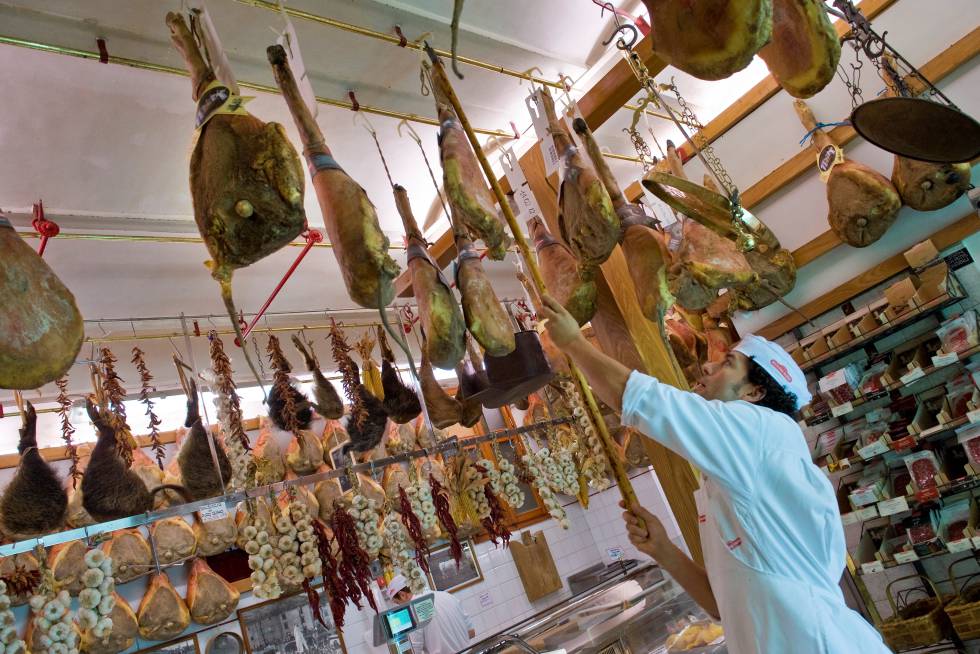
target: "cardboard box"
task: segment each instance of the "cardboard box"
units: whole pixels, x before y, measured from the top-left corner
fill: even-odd
[[[805,364],[806,360],[806,350],[802,347],[798,347],[790,352],[791,357],[797,364],[801,366]]]
[[[911,277],[905,277],[885,289],[884,294],[889,306],[897,309],[908,306],[909,300],[916,294],[916,285]]]
[[[806,355],[808,359],[814,359],[830,351],[826,338],[819,334],[813,341],[804,346],[806,351]]]
[[[832,349],[833,348],[838,348],[853,340],[854,336],[848,326],[844,325],[834,332],[828,337],[828,341]]]
[[[923,267],[934,260],[939,257],[939,252],[931,240],[925,240],[912,247],[904,253],[904,257],[911,268],[919,268]]]
[[[878,321],[873,312],[869,312],[861,317],[862,318],[851,326],[855,336],[865,335],[870,333],[881,326],[881,323]]]
[[[950,288],[950,281],[947,263],[943,262],[921,272],[920,283],[918,288],[910,299],[909,304],[914,307],[921,307],[949,292]]]

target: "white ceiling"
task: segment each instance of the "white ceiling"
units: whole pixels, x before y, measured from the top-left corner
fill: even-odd
[[[27,229],[30,204],[43,197],[48,214],[68,231],[195,235],[187,178],[187,156],[192,137],[194,105],[188,78],[0,44],[0,207]],[[156,331],[162,323],[139,321],[149,316],[223,313],[216,286],[201,263],[207,257],[202,245],[54,239],[44,257],[72,289],[86,318],[136,318],[134,322],[90,324],[90,334]],[[549,80],[563,73],[575,80],[574,96],[583,93],[619,56],[600,45],[613,25],[590,0],[470,0],[465,6],[459,52],[521,71],[536,65]],[[96,50],[95,37],[105,37],[111,55],[183,68],[182,62],[170,43],[163,17],[182,3],[151,0],[10,0],[0,3],[0,35],[88,51]],[[361,103],[433,118],[432,100],[419,94],[418,57],[411,51],[293,18],[316,94],[341,100],[354,88]],[[730,131],[714,146],[740,188],[747,188],[797,152],[802,134],[786,94],[780,93]],[[875,22],[913,63],[923,63],[977,26],[976,0],[947,0],[924,7],[918,0],[899,0]],[[434,44],[448,49],[451,0],[290,0],[287,5],[386,32],[399,23],[410,39],[429,31]],[[400,244],[402,228],[372,139],[347,110],[321,105],[318,121],[339,162],[366,188],[393,243]],[[273,84],[265,52],[281,22],[277,14],[238,0],[209,0],[208,6],[239,80]],[[792,301],[801,302],[856,273],[966,211],[964,201],[941,213],[905,217],[880,243],[860,252],[845,247],[807,267]],[[526,135],[512,144],[519,153],[534,143],[523,99],[530,89],[517,79],[462,65],[466,78],[455,85],[475,127],[508,130],[512,120]],[[756,210],[788,247],[797,247],[827,229],[823,185],[808,173]],[[274,303],[274,312],[350,308],[333,257],[324,249],[314,249]],[[423,219],[435,194],[415,143],[396,134],[396,120],[372,116],[395,181],[409,189],[418,219]],[[657,77],[665,83],[672,78],[706,123],[767,73],[759,60],[729,80],[707,83],[669,68]],[[241,309],[255,311],[299,250],[288,247],[236,275],[235,294]],[[973,62],[941,85],[966,112],[978,114],[980,70]],[[263,120],[283,122],[294,144],[300,141],[280,96],[257,92],[248,109]],[[839,120],[847,115],[851,103],[837,80],[811,102],[819,120]],[[621,111],[596,132],[600,145],[615,153],[634,154],[623,129],[631,112]],[[500,296],[520,294],[508,262],[486,264]],[[847,153],[887,173],[891,156],[865,143],[856,143]],[[430,161],[438,165],[435,128],[416,124]],[[639,165],[613,160],[612,168],[624,186],[641,175]],[[651,118],[658,140],[682,140],[672,125]],[[766,323],[784,310],[777,307],[745,318],[748,327]],[[309,187],[305,204],[311,224],[322,225],[319,207]],[[867,67],[865,97],[871,97],[882,86]],[[318,323],[322,317],[279,320],[279,324]],[[700,179],[699,163],[691,162],[689,176]],[[636,12],[639,0],[615,3]]]

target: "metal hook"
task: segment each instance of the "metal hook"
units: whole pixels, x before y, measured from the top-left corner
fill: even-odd
[[[353,124],[356,126],[359,120],[363,121],[365,129],[371,133],[376,135],[376,131],[373,125],[370,121],[368,117],[363,112],[359,111],[355,111],[353,117]]]
[[[543,72],[539,67],[535,66],[524,70],[519,80],[519,84],[523,84],[523,80],[526,79],[530,84],[532,91],[536,91],[541,86],[531,74],[536,71],[539,75],[543,77]]]
[[[402,119],[397,125],[396,129],[399,137],[403,137],[402,131],[403,126],[408,130],[411,137],[417,143],[421,144],[421,138],[414,129],[407,119]]]

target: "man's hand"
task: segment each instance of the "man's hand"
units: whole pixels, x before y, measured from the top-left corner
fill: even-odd
[[[555,346],[563,348],[583,337],[577,322],[565,308],[552,296],[546,294],[541,297],[542,306],[538,308],[542,316],[547,320],[546,325],[548,333]]]
[[[633,511],[627,510],[622,514],[630,542],[641,552],[655,559],[659,558],[665,547],[671,544],[662,522],[654,515],[641,507],[636,507]],[[626,509],[625,502],[620,500],[620,507]]]

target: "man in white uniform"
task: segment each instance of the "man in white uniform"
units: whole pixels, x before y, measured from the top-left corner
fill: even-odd
[[[455,654],[469,646],[471,639],[475,637],[475,631],[470,620],[464,611],[461,602],[448,592],[442,591],[433,591],[434,609],[431,621],[421,629],[409,635],[415,653],[438,654]],[[404,604],[414,598],[406,579],[403,575],[396,575],[387,586],[388,595],[392,604]]]
[[[552,341],[579,365],[598,397],[622,415],[622,421],[689,460],[702,471],[702,484],[696,495],[705,568],[700,567],[667,539],[665,530],[655,516],[640,507],[623,514],[632,543],[659,562],[698,603],[722,621],[730,654],[875,654],[889,652],[877,631],[861,616],[847,607],[838,583],[845,565],[845,540],[835,495],[828,478],[812,463],[807,443],[792,416],[811,400],[802,371],[781,347],[754,335],[745,337],[720,364],[709,364],[693,392],[679,390],[646,375],[630,370],[591,346],[582,335],[576,322],[555,299],[545,296],[542,311]]]

